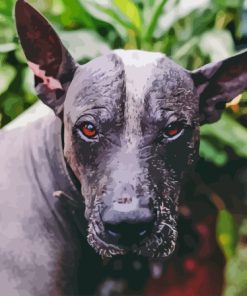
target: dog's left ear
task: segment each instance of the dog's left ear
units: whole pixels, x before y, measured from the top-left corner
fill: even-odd
[[[216,122],[225,108],[225,104],[233,99],[247,88],[247,51],[219,62],[208,64],[190,73],[195,85],[200,99],[199,105],[200,111],[200,124]]]
[[[63,105],[67,89],[73,77],[76,68],[76,64],[71,56],[63,45],[57,34],[47,20],[42,16],[31,6],[23,0],[17,0],[15,10],[16,25],[18,34],[29,66],[35,74],[35,88],[40,99],[47,105],[51,107],[58,116],[61,116],[63,109]]]

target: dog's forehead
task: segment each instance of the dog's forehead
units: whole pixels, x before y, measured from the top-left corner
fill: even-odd
[[[126,90],[134,95],[136,94],[140,97],[144,97],[143,95],[147,87],[147,82],[152,80],[154,71],[157,67],[159,60],[166,58],[163,54],[159,53],[148,52],[137,50],[115,50],[114,53],[116,55],[120,58],[123,64],[125,75]]]
[[[141,114],[143,109],[154,110],[161,108],[166,108],[171,110],[182,111],[181,104],[185,107],[191,105],[194,93],[194,85],[188,73],[184,68],[174,62],[165,55],[157,52],[149,52],[138,50],[115,50],[114,54],[121,58],[124,70],[126,93],[126,106],[125,110],[130,112],[129,116],[133,116],[134,113]]]
[[[112,110],[115,106],[125,105],[125,112],[127,116],[133,117],[135,113],[140,113],[144,106],[145,100],[152,105],[157,105],[156,101],[147,100],[151,92],[158,99],[162,98],[169,103],[169,98],[174,92],[178,92],[182,89],[191,88],[190,82],[183,68],[178,65],[164,55],[165,54],[137,50],[114,50],[108,54],[97,58],[84,65],[79,67],[69,88],[65,102],[65,114],[68,110],[75,120],[83,109],[98,105],[107,106]],[[171,98],[170,103],[174,103]]]
[[[124,75],[126,91],[127,95],[134,97],[142,104],[149,91],[158,90],[165,97],[180,88],[186,89],[191,89],[191,82],[185,70],[166,56],[167,55],[157,52],[150,52],[139,50],[124,50],[121,49],[113,51],[113,54],[121,59],[122,66],[124,70]]]

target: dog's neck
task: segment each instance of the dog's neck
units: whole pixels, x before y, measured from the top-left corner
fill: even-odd
[[[81,197],[79,183],[73,173],[64,159],[62,141],[62,124],[59,118],[55,117],[50,119],[50,124],[46,126],[48,128],[44,128],[44,144],[47,154],[48,159],[49,157],[49,164],[52,172],[58,185],[55,187],[57,188],[73,198],[73,200],[81,201]]]
[[[29,135],[29,152],[32,156],[32,161],[30,169],[32,174],[33,173],[38,184],[49,207],[56,216],[60,223],[64,226],[64,221],[61,208],[61,204],[63,206],[74,221],[79,231],[84,233],[86,230],[86,222],[84,216],[84,201],[80,191],[80,185],[69,166],[64,159],[62,140],[62,125],[61,120],[53,115],[49,115],[44,118],[33,123],[31,130],[27,131]]]

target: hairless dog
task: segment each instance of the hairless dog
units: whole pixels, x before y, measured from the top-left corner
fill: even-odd
[[[245,90],[247,86],[247,51],[219,62],[210,64],[191,72],[182,68],[163,54],[138,50],[114,50],[83,65],[77,64],[62,43],[52,27],[38,12],[23,0],[17,0],[15,13],[17,30],[28,64],[35,76],[35,86],[38,97],[55,112],[21,128],[1,132],[0,137],[0,196],[1,213],[0,218],[0,285],[4,295],[78,295],[77,281],[78,257],[83,258],[83,234],[87,237],[88,244],[103,258],[113,257],[117,255],[134,254],[157,259],[167,257],[174,251],[177,237],[177,206],[182,184],[187,173],[197,159],[199,143],[199,126],[219,119],[226,103]]]

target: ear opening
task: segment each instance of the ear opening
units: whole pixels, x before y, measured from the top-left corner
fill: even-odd
[[[72,79],[77,66],[75,62],[48,21],[31,6],[23,0],[17,0],[15,8],[16,27],[22,48],[26,57],[28,65],[35,75],[35,85],[38,97],[47,105],[51,107],[57,115],[60,115],[63,109],[63,104],[68,87]]]
[[[206,65],[194,71],[190,72],[191,78],[193,79],[199,98],[200,120],[201,124],[214,122],[218,120],[225,107],[226,103],[230,101],[247,89],[247,51],[245,51],[227,59]]]

